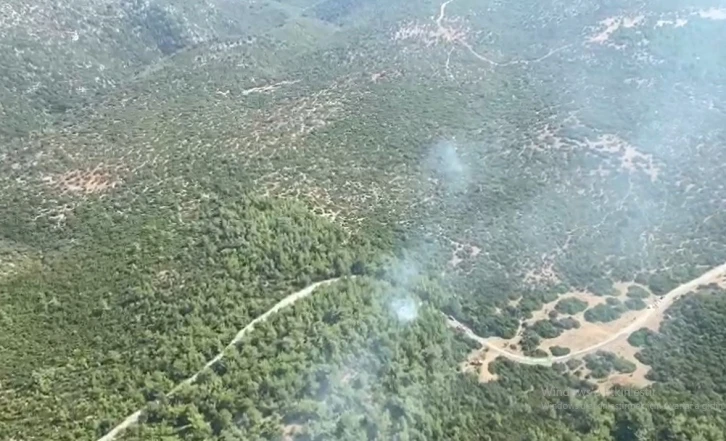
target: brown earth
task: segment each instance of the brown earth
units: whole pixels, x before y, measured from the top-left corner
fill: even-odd
[[[521,326],[514,338],[510,339],[479,337],[469,328],[452,318],[448,318],[448,324],[482,345],[482,349],[473,352],[465,364],[464,370],[480,369],[479,380],[485,382],[495,380],[497,376],[489,372],[489,363],[499,355],[522,364],[551,366],[555,362],[564,362],[599,351],[608,351],[636,363],[636,370],[631,374],[614,374],[603,380],[596,380],[600,393],[607,393],[616,385],[628,385],[638,387],[647,386],[651,382],[645,378],[649,368],[636,359],[637,348],[633,347],[626,341],[632,333],[644,327],[657,331],[662,321],[667,315],[667,310],[675,301],[701,287],[714,283],[721,285],[726,284],[726,263],[708,271],[697,278],[678,286],[662,297],[657,299],[652,295],[645,300],[648,307],[644,310],[627,312],[617,320],[609,323],[591,323],[581,320],[581,328],[567,331],[555,338],[543,340],[539,348],[546,350],[555,345],[570,348],[570,354],[562,356],[543,358],[524,356],[518,349],[511,349],[511,345],[517,344],[520,338]],[[602,303],[606,299],[587,293],[568,293],[558,299],[577,296],[590,304]],[[555,300],[547,304],[531,318],[522,322],[531,323],[547,315],[546,310],[556,304]],[[622,297],[632,282],[616,283],[616,288]],[[584,368],[579,368],[575,371],[587,375]],[[573,315],[579,320],[584,313]]]
[[[102,164],[100,164],[91,169],[79,170],[74,170],[61,174],[45,176],[43,180],[48,186],[59,191],[63,194],[67,193],[86,194],[102,193],[107,190],[115,188],[120,182],[118,175],[118,167],[109,167]]]

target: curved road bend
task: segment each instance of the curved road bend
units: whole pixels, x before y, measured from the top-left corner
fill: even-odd
[[[623,337],[631,334],[641,328],[653,315],[666,310],[679,298],[702,286],[718,282],[720,278],[726,275],[726,263],[710,270],[697,278],[678,286],[662,297],[660,302],[647,310],[633,322],[626,327],[610,336],[604,340],[586,348],[561,356],[544,358],[530,357],[510,352],[491,343],[489,339],[478,336],[471,329],[455,320],[448,319],[450,325],[462,329],[468,337],[506,358],[519,363],[533,365],[550,365],[556,362],[564,362],[570,359],[591,353]]]
[[[699,277],[677,287],[665,295],[660,303],[653,308],[648,310],[627,327],[612,335],[609,338],[587,348],[562,356],[547,358],[546,359],[526,356],[509,352],[490,343],[489,340],[476,335],[471,329],[456,321],[449,320],[450,325],[463,328],[466,335],[504,357],[516,362],[532,365],[550,365],[556,362],[563,362],[575,357],[585,355],[611,343],[624,335],[628,335],[640,328],[650,318],[659,311],[664,311],[677,299],[701,286],[716,282],[726,274],[726,263],[710,270]],[[271,315],[303,298],[310,296],[318,287],[332,283],[341,278],[335,278],[315,283],[286,297],[266,312],[253,320],[236,334],[235,338],[218,354],[194,374],[173,388],[168,395],[172,395],[185,385],[193,383],[201,373],[222,359],[227,351],[238,342],[259,323],[268,319]],[[132,414],[97,441],[113,441],[117,435],[127,428],[137,423],[142,413],[141,409]]]
[[[167,395],[170,396],[177,392],[179,389],[194,382],[202,372],[211,367],[222,359],[228,351],[248,333],[253,330],[255,325],[259,323],[267,320],[270,316],[302,299],[311,295],[318,287],[330,284],[341,278],[333,278],[312,284],[301,290],[291,294],[284,298],[263,314],[252,320],[249,324],[239,331],[233,339],[223,350],[207,363],[198,371],[188,378],[184,380],[172,389]],[[143,409],[139,409],[96,441],[113,441],[121,432],[137,423],[142,413]],[[356,276],[349,276],[352,278]]]

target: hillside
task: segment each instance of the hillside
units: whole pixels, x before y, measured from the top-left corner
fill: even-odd
[[[724,89],[726,5],[703,2],[541,2],[285,0],[232,2],[227,0],[71,0],[34,3],[12,0],[1,6],[0,33],[0,401],[0,438],[22,440],[96,440],[139,409],[141,417],[115,438],[146,440],[378,440],[722,440],[726,425],[720,413],[725,391],[719,371],[723,279],[669,297],[669,292],[726,262]],[[316,282],[342,277],[270,316],[228,348],[236,333],[282,300]],[[177,387],[220,353],[227,355],[189,384]],[[532,366],[516,360],[561,356],[562,363]],[[575,397],[547,396],[546,387],[582,391]],[[707,387],[699,389],[686,375],[696,366]],[[492,350],[450,329],[457,322]],[[643,330],[614,339],[647,314]],[[665,310],[647,312],[665,297]],[[584,352],[606,340],[601,352]]]

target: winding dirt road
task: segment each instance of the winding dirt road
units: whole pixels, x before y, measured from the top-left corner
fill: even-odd
[[[438,17],[434,20],[438,29],[438,34],[443,36],[448,41],[460,44],[464,48],[473,56],[479,60],[496,67],[501,67],[522,64],[527,65],[531,63],[537,63],[542,61],[559,52],[572,46],[572,44],[567,44],[551,50],[546,54],[538,58],[529,60],[513,60],[508,62],[500,63],[482,55],[474,49],[472,45],[461,35],[460,35],[453,29],[444,26],[443,22],[445,18],[446,10],[447,6],[455,0],[446,0],[441,4]],[[451,51],[447,60],[447,71],[451,54]]]
[[[604,340],[586,348],[561,356],[544,358],[530,357],[510,352],[491,343],[489,339],[478,336],[471,329],[457,321],[448,318],[449,324],[453,327],[463,330],[467,336],[493,351],[506,358],[519,363],[533,365],[544,365],[549,366],[557,362],[562,362],[594,352],[624,337],[626,338],[634,332],[641,328],[654,316],[665,311],[679,298],[702,286],[717,282],[726,275],[726,263],[710,270],[699,277],[677,287],[662,297],[660,302],[645,310],[643,314],[626,327]]]
[[[470,328],[455,320],[448,318],[449,325],[455,328],[462,329],[467,336],[502,356],[516,362],[531,365],[542,365],[549,366],[556,362],[564,362],[570,359],[591,353],[623,337],[628,336],[640,328],[653,316],[666,310],[679,298],[702,286],[717,282],[726,275],[726,263],[710,270],[699,277],[681,285],[666,294],[658,304],[648,309],[632,323],[603,341],[584,349],[579,350],[563,356],[544,358],[529,357],[507,351],[490,342],[489,339],[478,336]],[[309,296],[320,286],[331,284],[340,278],[335,278],[315,283],[286,297],[263,314],[253,320],[236,334],[234,338],[225,348],[198,371],[172,389],[167,395],[171,396],[184,386],[193,383],[203,371],[210,368],[224,357],[226,353],[259,323],[267,320],[270,316],[304,298]],[[121,432],[137,423],[142,413],[142,408],[132,414],[97,441],[113,441]]]
[[[248,333],[253,330],[255,325],[267,320],[270,316],[302,299],[311,295],[318,287],[330,284],[341,278],[334,278],[314,283],[301,290],[287,296],[263,314],[252,320],[249,324],[239,331],[229,344],[218,354],[208,362],[198,371],[191,376],[174,387],[167,395],[171,396],[184,386],[193,383],[201,373],[208,369],[221,360],[229,350],[237,343]],[[96,441],[113,441],[121,432],[137,423],[142,413],[143,409],[139,409],[124,420],[105,435]]]

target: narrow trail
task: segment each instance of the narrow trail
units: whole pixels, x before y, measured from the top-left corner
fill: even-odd
[[[443,21],[445,17],[447,6],[455,0],[447,0],[440,5],[439,15],[435,21],[438,28],[438,33],[443,36],[449,41],[457,43],[463,47],[473,56],[481,61],[497,67],[502,67],[522,64],[527,65],[531,63],[538,63],[565,49],[569,48],[573,44],[567,44],[555,49],[551,49],[548,53],[538,58],[529,60],[513,60],[508,62],[502,63],[493,60],[479,53],[463,38],[451,29],[443,25]],[[450,52],[447,61],[447,70],[448,68],[448,62],[451,54]]]
[[[296,302],[311,295],[318,287],[330,284],[340,280],[340,278],[333,278],[312,284],[301,290],[291,294],[284,298],[263,314],[252,320],[248,325],[241,329],[226,347],[194,374],[177,385],[167,394],[167,397],[171,396],[177,392],[183,387],[193,383],[201,373],[208,369],[221,360],[227,352],[258,324],[267,320],[270,316],[283,309],[292,305]],[[121,433],[126,429],[136,424],[141,416],[143,409],[139,409],[125,419],[97,441],[112,441]]]
[[[602,341],[583,349],[575,351],[563,356],[543,358],[531,357],[510,352],[491,343],[489,339],[478,336],[468,327],[455,320],[448,319],[450,326],[463,330],[468,337],[506,358],[519,363],[533,365],[551,365],[557,362],[562,362],[594,352],[622,338],[626,338],[646,324],[654,316],[665,311],[679,298],[702,286],[718,282],[720,278],[726,276],[726,263],[725,263],[710,270],[697,278],[683,284],[670,291],[652,309],[648,309],[631,324]]]
[[[448,0],[446,1],[440,5],[440,10],[438,18],[437,17],[436,22],[440,29],[444,28],[443,27],[442,24],[441,24],[445,16],[445,11],[447,6],[455,0]]]

